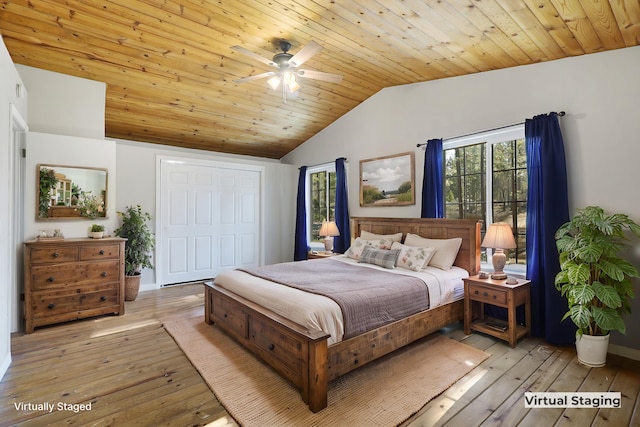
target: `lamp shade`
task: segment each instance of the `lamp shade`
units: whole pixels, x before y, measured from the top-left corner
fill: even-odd
[[[490,224],[481,245],[482,247],[506,249],[512,249],[517,247],[516,244],[511,227],[508,223],[499,222]]]
[[[319,236],[332,236],[330,237],[339,236],[340,234],[338,228],[335,222],[333,221],[323,221],[321,228],[319,232]]]

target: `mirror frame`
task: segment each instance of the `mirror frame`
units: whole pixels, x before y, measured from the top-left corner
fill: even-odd
[[[77,166],[54,164],[36,164],[36,206],[35,213],[36,221],[76,220],[89,220],[104,219],[108,218],[107,214],[108,188],[108,170],[104,168]],[[102,212],[98,212],[97,216],[93,217],[91,216],[81,215],[78,211],[78,205],[71,205],[59,206],[59,208],[64,208],[73,214],[67,215],[63,212],[53,216],[44,217],[40,216],[40,190],[41,170],[44,168],[54,170],[63,168],[66,169],[75,169],[93,171],[104,172],[104,194],[102,206]],[[49,210],[53,206],[49,206]]]

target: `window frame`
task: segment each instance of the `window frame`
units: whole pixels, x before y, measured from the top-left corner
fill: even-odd
[[[306,237],[308,246],[313,250],[324,250],[324,243],[311,240],[312,223],[311,200],[311,194],[312,190],[311,185],[311,175],[319,172],[336,173],[336,167],[335,162],[330,162],[322,164],[308,167],[307,168],[305,179],[305,191],[306,229],[307,233]],[[328,182],[327,185],[327,199],[330,193]],[[327,200],[327,206],[330,206],[329,200]]]
[[[521,139],[525,139],[525,134],[524,123],[522,123],[497,129],[449,139],[443,140],[443,162],[447,162],[444,156],[445,151],[448,150],[476,144],[485,143],[485,176],[486,180],[485,191],[485,213],[486,223],[484,226],[485,230],[493,221],[492,197],[493,189],[493,160],[492,149],[494,144]],[[509,264],[505,267],[505,271],[513,273],[517,275],[524,275],[526,271],[526,263],[524,264]],[[483,270],[488,271],[492,270],[492,265],[490,261],[491,249],[487,248],[487,262],[482,262],[481,266]],[[443,169],[443,191],[446,185],[445,172]]]

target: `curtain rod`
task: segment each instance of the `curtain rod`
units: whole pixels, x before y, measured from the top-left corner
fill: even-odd
[[[312,168],[320,166],[327,165],[333,163],[335,163],[335,161],[333,162],[327,162],[319,164],[309,166],[305,166],[308,168]],[[346,157],[340,157],[335,160],[342,159],[347,163],[348,163],[348,161]],[[299,170],[303,167],[302,166],[298,168],[300,169]]]
[[[502,126],[490,129],[475,132],[448,138],[444,138],[442,142],[447,141],[454,139],[462,138],[475,135],[482,133],[494,131],[503,129],[515,126],[524,124],[526,122],[520,122],[509,125]],[[552,112],[549,114],[555,114],[558,116],[562,117],[567,114],[563,111],[557,112],[559,113]],[[427,142],[421,143],[416,144],[416,147],[426,146]]]

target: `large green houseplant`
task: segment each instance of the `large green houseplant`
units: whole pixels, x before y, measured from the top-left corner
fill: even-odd
[[[562,319],[570,318],[577,327],[576,344],[578,348],[578,359],[584,363],[594,366],[604,366],[603,358],[589,363],[588,358],[595,358],[593,350],[586,350],[592,354],[580,355],[580,345],[584,336],[607,337],[601,340],[605,347],[603,356],[605,360],[609,331],[616,330],[624,334],[626,330],[622,315],[630,312],[630,300],[635,296],[630,278],[640,276],[637,268],[619,256],[629,238],[624,234],[630,232],[640,238],[640,226],[624,214],[606,214],[602,208],[595,206],[589,206],[579,211],[571,220],[560,227],[556,234],[556,242],[559,254],[561,271],[555,276],[555,286],[567,299],[569,309]]]
[[[130,301],[135,300],[138,294],[140,283],[140,276],[143,268],[154,268],[151,262],[151,254],[154,247],[154,237],[149,228],[148,223],[151,219],[151,215],[143,211],[140,205],[134,206],[127,206],[124,211],[118,211],[117,214],[122,220],[122,225],[113,232],[118,236],[127,239],[125,246],[125,300]]]

